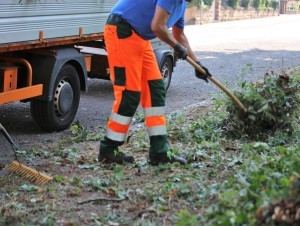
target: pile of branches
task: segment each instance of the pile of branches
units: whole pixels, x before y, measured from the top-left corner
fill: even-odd
[[[291,225],[296,226],[300,225],[300,176],[292,178],[292,182],[290,186],[290,193],[288,198],[284,200],[281,200],[267,206],[258,209],[256,215],[258,220],[261,225],[272,225],[273,222],[277,225]]]
[[[234,127],[235,130],[245,132],[249,135],[258,134],[267,130],[271,131],[272,129],[276,128],[276,129],[280,128],[290,132],[292,132],[292,118],[294,117],[294,113],[299,110],[300,96],[300,79],[296,76],[282,75],[278,76],[266,74],[262,83],[249,84],[243,83],[241,91],[235,93],[248,110],[248,113],[242,112],[240,108],[233,103],[229,101],[226,106],[229,113],[230,124]]]

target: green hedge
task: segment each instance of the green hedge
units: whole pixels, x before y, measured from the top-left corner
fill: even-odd
[[[244,7],[246,10],[249,6],[250,2],[250,0],[242,0],[241,3],[241,7]]]
[[[239,4],[239,0],[227,0],[227,5],[232,8],[235,9],[237,8]]]
[[[260,1],[262,0],[252,0],[252,7],[256,9],[259,9],[260,5]]]
[[[222,0],[222,6],[226,6],[230,7],[234,9],[241,7],[248,9],[250,5],[257,10],[262,9],[269,9],[271,8],[275,10],[278,9],[279,4],[278,0],[240,0],[242,1],[236,0]],[[209,8],[212,4],[213,0],[193,0],[192,2],[188,3],[188,7],[196,6],[200,8],[201,4],[205,6],[209,6]]]
[[[200,7],[201,3],[206,6],[211,6],[213,1],[214,0],[193,0],[192,2],[188,3],[188,7],[190,7],[195,6]]]
[[[279,5],[279,1],[277,0],[271,0],[270,3],[270,7],[274,9],[274,10],[277,9],[278,9]]]
[[[252,7],[258,10],[259,9],[267,9],[271,8],[275,10],[276,9],[278,9],[279,4],[278,0],[252,0]]]

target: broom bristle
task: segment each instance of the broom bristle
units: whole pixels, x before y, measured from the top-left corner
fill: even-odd
[[[43,186],[45,184],[49,181],[53,179],[53,178],[40,172],[36,170],[26,166],[16,161],[13,161],[13,162],[5,167],[5,169],[17,174],[22,177],[34,183],[39,186]]]

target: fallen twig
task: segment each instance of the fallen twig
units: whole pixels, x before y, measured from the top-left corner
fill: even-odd
[[[147,209],[140,211],[134,219],[142,218],[140,219],[144,220],[145,215],[147,215],[147,213],[152,213],[157,214],[157,211],[153,209]]]
[[[78,204],[82,204],[94,202],[105,201],[120,202],[125,200],[125,198],[121,199],[122,198],[112,198],[104,197],[101,197],[97,198],[88,200],[84,200],[84,201],[77,202]]]

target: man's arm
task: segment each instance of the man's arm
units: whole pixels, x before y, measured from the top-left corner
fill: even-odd
[[[152,20],[151,26],[152,30],[158,38],[170,45],[172,47],[173,47],[177,44],[177,40],[174,37],[174,36],[170,34],[167,26],[166,25],[169,18],[169,13],[159,6],[156,6],[156,8],[153,19]]]
[[[179,43],[188,49],[188,56],[197,62],[197,58],[191,49],[189,42],[187,38],[184,33],[184,30],[179,28],[175,26],[174,25],[172,29],[173,31],[173,35],[169,32],[168,28],[166,25],[169,18],[169,13],[159,6],[156,6],[156,8],[153,19],[152,20],[151,26],[152,30],[156,35],[160,39],[168,44],[172,47],[173,47],[178,43]]]
[[[188,40],[184,33],[184,29],[179,28],[175,26],[172,27],[173,35],[169,32],[168,28],[166,25],[169,18],[169,14],[162,8],[156,5],[156,9],[152,21],[151,26],[152,30],[156,35],[160,39],[168,44],[172,47],[173,47],[179,58],[185,59],[187,55],[205,69],[206,73],[205,75],[201,73],[195,69],[195,73],[197,77],[202,79],[208,82],[207,77],[207,76],[211,76],[209,72],[206,68],[201,65],[191,48]]]
[[[182,45],[187,48],[188,52],[188,56],[195,61],[197,61],[198,60],[196,56],[192,50],[190,46],[189,42],[185,34],[184,33],[184,29],[179,28],[175,26],[173,26],[172,29],[174,38]]]

